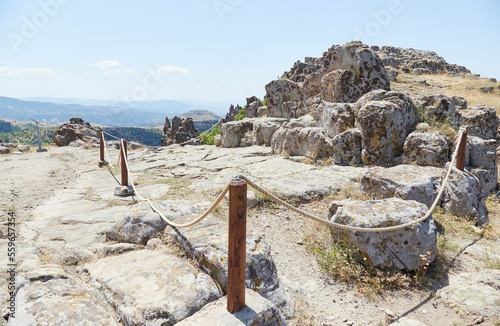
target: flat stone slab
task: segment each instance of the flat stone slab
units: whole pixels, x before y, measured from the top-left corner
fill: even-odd
[[[67,274],[59,267],[55,265],[46,265],[34,271],[29,272],[19,277],[18,291],[16,297],[16,308],[15,319],[11,318],[7,325],[116,325],[120,325],[112,314],[105,309],[89,290],[84,287],[80,282],[74,279]]]
[[[222,296],[216,283],[206,274],[197,269],[186,260],[170,253],[150,250],[146,249],[128,252],[118,256],[103,258],[95,262],[85,264],[82,269],[91,284],[104,294],[108,301],[113,303],[115,309],[125,325],[171,325],[193,314],[207,304],[218,299]]]
[[[481,316],[490,317],[496,317],[500,316],[500,270],[488,269],[472,273],[462,273],[449,276],[449,285],[438,291],[437,294],[444,302],[451,306],[460,308],[469,313],[473,313]]]
[[[246,305],[242,310],[232,314],[227,311],[227,298],[224,297],[207,305],[195,314],[175,325],[184,326],[214,325],[223,326],[258,325],[286,325],[285,318],[277,308],[269,301],[250,289],[246,289],[245,294],[245,301]]]
[[[182,229],[182,234],[172,229],[168,234],[169,238],[183,248],[188,256],[196,258],[206,269],[210,271],[211,275],[218,283],[224,292],[227,292],[228,265],[228,256],[227,239],[228,229],[227,222],[216,218],[210,215],[197,224],[188,228]],[[289,295],[280,284],[277,273],[276,267],[271,255],[271,248],[264,240],[248,232],[246,240],[246,287],[252,289],[273,302],[287,315],[291,315],[293,311],[293,301]],[[176,220],[176,222],[186,222],[186,217]]]
[[[432,167],[425,167],[410,165],[399,165],[394,167],[388,168],[377,167],[369,169],[362,177],[360,181],[362,191],[375,199],[381,199],[395,197],[407,200],[415,200],[429,207],[433,204],[434,198],[435,188],[437,188],[442,177],[443,169]]]

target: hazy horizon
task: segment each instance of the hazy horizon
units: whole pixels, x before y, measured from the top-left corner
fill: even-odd
[[[500,39],[500,21],[496,17],[500,9],[500,2],[490,0],[460,3],[448,0],[424,3],[410,0],[388,0],[345,2],[329,2],[314,0],[307,2],[278,0],[269,2],[261,0],[247,1],[214,0],[195,3],[152,0],[147,2],[109,0],[105,1],[40,0],[14,1],[0,0],[0,63],[0,88],[4,96],[17,98],[42,97],[136,101],[165,99],[181,101],[216,102],[227,107],[231,104],[244,104],[247,97],[254,96],[262,98],[265,93],[264,85],[289,70],[293,63],[306,57],[320,57],[330,46],[358,39],[369,45],[385,45],[434,51],[450,63],[461,65],[485,77],[500,77],[500,66],[495,64],[500,47],[498,42],[484,41]]]

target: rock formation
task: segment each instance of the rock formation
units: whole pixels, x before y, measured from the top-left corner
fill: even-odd
[[[58,146],[67,146],[74,142],[82,142],[89,143],[98,142],[99,138],[100,128],[92,127],[89,123],[78,117],[71,118],[69,123],[66,123],[60,126],[53,134],[52,138],[54,143]]]
[[[171,124],[167,116],[165,120],[164,128],[163,129],[164,135],[161,141],[161,146],[167,146],[173,144],[186,144],[188,141],[190,145],[194,145],[201,144],[200,139],[196,139],[201,133],[195,128],[194,123],[192,118],[180,118],[176,116],[172,120]]]

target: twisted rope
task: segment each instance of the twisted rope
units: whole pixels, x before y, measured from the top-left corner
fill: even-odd
[[[151,200],[142,196],[138,193],[132,178],[128,177],[132,188],[139,200],[146,201],[154,212],[155,212],[168,224],[173,227],[179,228],[188,227],[198,223],[208,216],[219,204],[223,199],[229,189],[229,185],[228,184],[208,209],[192,221],[185,223],[176,223],[167,218],[151,201]],[[123,156],[125,157],[124,161],[129,177],[130,173],[127,156]],[[121,145],[124,146],[123,139],[121,141]]]
[[[432,205],[424,216],[413,221],[404,224],[387,227],[371,228],[351,226],[332,222],[297,208],[256,184],[245,176],[241,175],[239,177],[243,179],[252,187],[263,194],[276,203],[281,205],[297,213],[302,216],[324,224],[332,228],[352,232],[379,233],[393,231],[407,228],[424,221],[431,216],[432,213],[437,206],[444,192],[445,187],[447,183],[457,155],[459,146],[457,144],[446,174],[439,191]],[[461,129],[458,138],[460,141],[463,130]]]

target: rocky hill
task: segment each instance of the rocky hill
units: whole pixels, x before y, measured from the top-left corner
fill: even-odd
[[[137,193],[126,197],[117,185],[119,168],[98,169],[98,145],[79,147],[52,147],[44,153],[27,152],[0,156],[0,193],[4,194],[2,224],[8,227],[10,218],[15,218],[15,239],[7,227],[1,230],[0,243],[16,242],[15,292],[9,292],[10,278],[0,278],[0,298],[15,302],[1,311],[8,325],[52,324],[73,325],[75,320],[94,325],[212,325],[249,323],[287,325],[498,325],[500,313],[500,257],[497,250],[500,239],[500,205],[495,195],[498,180],[497,139],[498,120],[494,106],[499,96],[498,82],[472,75],[457,66],[441,63],[435,54],[413,50],[383,50],[408,56],[427,56],[413,66],[410,59],[401,59],[395,68],[386,66],[380,49],[355,42],[331,47],[320,57],[297,62],[282,77],[266,84],[266,98],[248,97],[238,118],[223,124],[215,146],[167,146],[160,148],[128,148],[127,163]],[[190,222],[211,206],[235,175],[244,175],[250,182],[247,194],[246,285],[247,307],[239,315],[226,312],[228,272],[228,199],[224,196],[208,217],[189,227],[170,227],[164,219],[180,223]],[[468,131],[463,170],[450,162],[464,128]],[[193,120],[177,118],[165,128],[168,135],[175,128],[185,138],[194,128]],[[113,165],[119,157],[116,143],[109,143],[107,148]],[[1,272],[8,273],[9,255],[0,256]],[[267,191],[290,204],[271,203]],[[151,204],[163,213],[163,217],[151,210]],[[87,129],[82,138],[96,136]],[[391,228],[370,233],[364,229]],[[9,319],[11,305],[16,315]]]

